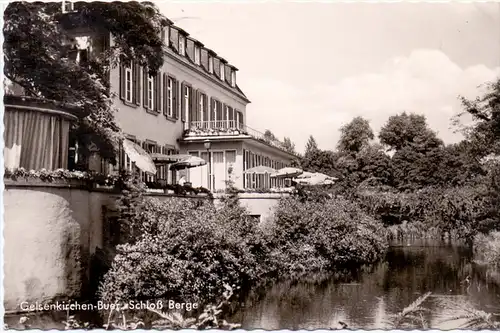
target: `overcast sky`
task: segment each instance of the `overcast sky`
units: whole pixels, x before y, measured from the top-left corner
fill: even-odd
[[[238,84],[252,102],[247,107],[247,125],[262,131],[269,128],[279,137],[290,136],[301,153],[309,135],[314,135],[321,149],[334,149],[339,136],[339,128],[357,115],[369,119],[375,132],[385,123],[390,115],[404,111],[425,114],[431,127],[447,142],[456,142],[459,138],[450,128],[450,117],[460,110],[457,95],[477,96],[479,85],[500,75],[500,3],[447,4],[409,3],[359,3],[307,2],[295,3],[285,1],[277,3],[194,2],[159,2],[160,10],[178,25],[238,68]]]

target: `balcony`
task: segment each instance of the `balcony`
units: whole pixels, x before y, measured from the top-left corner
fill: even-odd
[[[216,121],[191,121],[189,128],[184,133],[184,137],[199,137],[222,136],[248,136],[269,145],[282,150],[286,150],[284,143],[250,127],[233,120],[218,120]]]

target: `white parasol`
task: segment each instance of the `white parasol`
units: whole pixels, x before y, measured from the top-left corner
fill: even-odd
[[[286,167],[279,170],[275,173],[271,175],[271,177],[280,178],[293,178],[298,176],[304,173],[303,170],[296,168],[290,167]]]
[[[195,156],[189,156],[189,157],[173,164],[170,167],[171,170],[177,170],[191,168],[192,168],[205,165],[208,163],[203,159]]]

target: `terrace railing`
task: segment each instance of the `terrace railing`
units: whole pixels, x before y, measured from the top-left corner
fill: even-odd
[[[196,136],[228,136],[232,135],[236,136],[241,135],[247,135],[272,146],[279,149],[286,150],[284,144],[280,141],[274,138],[267,136],[263,133],[248,126],[233,120],[218,120],[216,121],[191,121],[189,127],[185,132],[185,137]]]

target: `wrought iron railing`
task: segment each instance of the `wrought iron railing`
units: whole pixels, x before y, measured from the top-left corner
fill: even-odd
[[[280,141],[274,138],[265,135],[265,134],[250,127],[234,120],[219,120],[215,121],[191,121],[189,127],[185,132],[184,136],[210,136],[233,135],[248,135],[258,140],[280,149],[286,150],[285,145]]]

